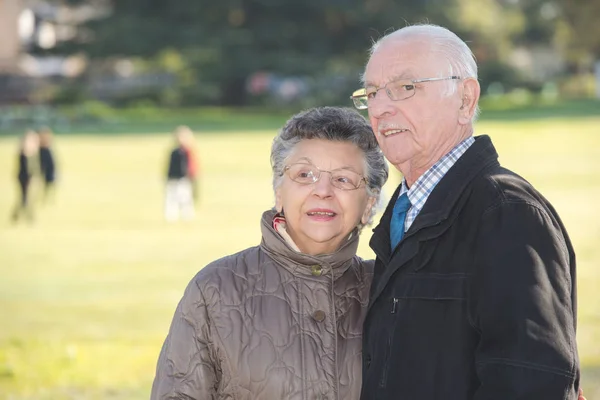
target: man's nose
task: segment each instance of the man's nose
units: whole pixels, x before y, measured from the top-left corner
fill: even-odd
[[[377,93],[375,97],[369,101],[368,112],[370,116],[376,118],[380,118],[387,115],[391,115],[395,114],[396,110],[396,106],[395,101],[391,100],[386,91],[385,88],[380,88]]]

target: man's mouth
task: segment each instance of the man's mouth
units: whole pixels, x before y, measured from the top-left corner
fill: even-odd
[[[390,130],[382,131],[381,133],[384,137],[388,137],[397,134],[402,133],[408,131],[408,129],[394,129]]]

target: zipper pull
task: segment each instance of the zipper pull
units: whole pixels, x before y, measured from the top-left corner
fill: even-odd
[[[391,312],[393,315],[396,311],[396,308],[399,300],[397,299],[399,298],[393,298],[392,303],[392,308]]]

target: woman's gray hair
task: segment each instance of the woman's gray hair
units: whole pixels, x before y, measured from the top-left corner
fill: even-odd
[[[285,163],[297,144],[303,140],[316,139],[352,143],[362,150],[365,160],[365,174],[367,182],[366,188],[368,195],[376,199],[375,205],[379,204],[381,190],[388,177],[388,165],[372,131],[370,124],[363,116],[353,109],[340,107],[319,107],[302,111],[289,119],[274,139],[271,150],[271,164],[273,176],[273,189],[275,190],[281,185]],[[368,224],[371,223],[377,207],[373,207]]]

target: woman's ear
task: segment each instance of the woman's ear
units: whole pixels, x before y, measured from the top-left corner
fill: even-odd
[[[281,197],[281,192],[279,188],[275,190],[275,208],[279,214],[280,213],[281,213],[283,209],[283,203]]]
[[[362,215],[361,220],[362,225],[365,225],[369,222],[371,215],[373,207],[375,206],[376,198],[374,197],[369,196],[365,209]]]

